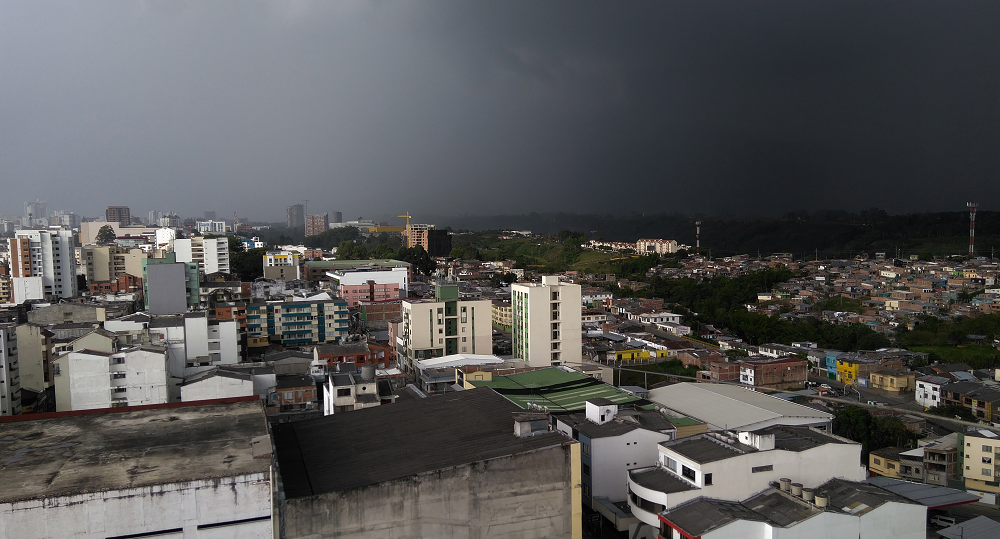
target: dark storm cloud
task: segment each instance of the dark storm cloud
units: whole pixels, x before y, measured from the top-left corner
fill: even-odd
[[[285,206],[306,198],[313,211],[343,210],[347,216],[417,213],[560,211],[622,211],[769,212],[826,207],[855,209],[876,205],[894,211],[960,208],[975,198],[985,205],[997,194],[1000,68],[1000,5],[995,2],[274,2],[189,2],[179,0],[140,2],[0,2],[0,175],[5,190],[1,212],[18,212],[22,200],[47,197],[51,206],[96,215],[108,204],[129,204],[135,213],[173,209],[192,216],[206,210],[280,220]]]

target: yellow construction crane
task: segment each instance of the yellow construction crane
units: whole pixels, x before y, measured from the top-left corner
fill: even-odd
[[[407,212],[403,215],[398,215],[397,218],[406,218],[406,226],[404,234],[406,237],[406,247],[409,248],[411,247],[410,242],[410,219],[412,216]]]

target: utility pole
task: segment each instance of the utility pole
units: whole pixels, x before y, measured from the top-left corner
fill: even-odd
[[[974,255],[974,240],[975,218],[978,205],[976,202],[968,202],[967,206],[970,212],[970,221],[969,244],[969,256],[971,259]]]

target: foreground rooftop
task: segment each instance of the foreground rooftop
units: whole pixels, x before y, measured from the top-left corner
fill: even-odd
[[[48,418],[0,422],[0,503],[165,484],[267,472],[270,466],[270,458],[253,458],[252,440],[267,436],[266,418],[258,398],[223,404],[168,405],[121,412],[110,409],[87,413],[71,412]]]

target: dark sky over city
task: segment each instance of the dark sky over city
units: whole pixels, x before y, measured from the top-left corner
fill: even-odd
[[[138,216],[153,208],[200,216],[205,209],[263,220],[283,220],[285,206],[307,199],[310,213],[340,210],[348,218],[386,215],[547,212],[675,212],[719,214],[775,214],[798,209],[881,207],[892,212],[963,210],[968,199],[994,210],[1000,180],[1000,2],[839,1],[489,2],[381,2],[231,1],[60,2],[28,0],[0,2],[0,214],[20,214],[24,200],[44,198],[50,206],[96,217],[109,204],[129,205]]]

